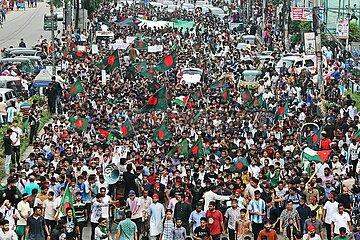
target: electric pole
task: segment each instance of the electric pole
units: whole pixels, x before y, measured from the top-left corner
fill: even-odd
[[[290,4],[289,0],[284,0],[283,10],[284,16],[284,40],[285,50],[289,51],[290,49],[289,32],[289,12]]]
[[[55,22],[54,19],[54,9],[53,0],[50,0],[50,4],[51,24],[51,32],[52,56],[52,75],[56,75],[56,67],[55,50],[55,36],[54,21],[57,25],[57,18]]]
[[[313,30],[315,34],[315,40],[316,60],[318,76],[318,86],[321,94],[325,93],[324,92],[323,80],[322,61],[322,54],[321,47],[322,49],[321,42],[321,33],[320,12],[320,0],[316,0],[314,1],[313,14]]]
[[[347,13],[347,20],[348,34],[349,32],[350,26],[351,12],[351,8],[350,6],[351,2],[352,1],[348,0]],[[350,53],[349,44],[349,36],[347,36],[346,41],[346,51],[349,51]]]

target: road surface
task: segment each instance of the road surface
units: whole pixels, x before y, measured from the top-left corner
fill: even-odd
[[[49,6],[44,2],[39,2],[37,8],[26,8],[25,12],[22,8],[20,11],[15,10],[10,12],[6,15],[6,20],[3,24],[3,28],[0,28],[0,48],[8,48],[11,46],[18,47],[21,38],[23,38],[25,42],[27,47],[34,46],[38,41],[41,34],[45,38],[50,42],[51,35],[51,31],[43,31],[43,18],[45,13],[48,14],[50,13]],[[58,22],[58,29],[60,29],[59,26],[62,22]]]

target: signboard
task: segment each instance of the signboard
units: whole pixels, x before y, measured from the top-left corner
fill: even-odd
[[[93,54],[98,54],[99,53],[98,46],[99,45],[95,45],[95,44],[90,47],[92,47],[91,52]]]
[[[163,45],[156,45],[152,46],[148,46],[148,52],[162,52],[163,50]]]
[[[313,32],[307,32],[309,33],[304,33],[304,38],[305,52],[308,56],[309,55],[315,54],[315,43],[316,45],[315,38],[315,33]]]
[[[312,8],[298,7],[293,7],[291,10],[291,16],[292,20],[303,21],[313,21],[313,12]],[[324,10],[322,9],[320,9],[319,13],[320,21],[323,21]]]
[[[340,39],[345,39],[349,38],[349,27],[348,20],[344,18],[341,18],[336,26],[336,37]]]
[[[132,43],[136,38],[137,37],[129,36],[127,37],[126,38],[126,43]]]

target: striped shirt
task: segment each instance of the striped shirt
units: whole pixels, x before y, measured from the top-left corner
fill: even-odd
[[[175,223],[173,219],[169,220],[165,219],[164,223],[163,224],[163,234],[162,239],[165,240],[171,240],[173,239],[173,235],[172,233],[175,227]]]
[[[263,213],[265,210],[265,201],[261,199],[258,200],[254,199],[255,200],[251,200],[249,204],[249,210],[251,210],[253,212]],[[255,223],[262,223],[263,221],[263,220],[262,216],[258,215],[251,214],[251,221]]]

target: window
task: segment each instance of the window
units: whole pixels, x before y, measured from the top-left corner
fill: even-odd
[[[309,59],[307,60],[305,60],[305,65],[306,67],[310,67],[314,66],[314,64],[313,60]]]

